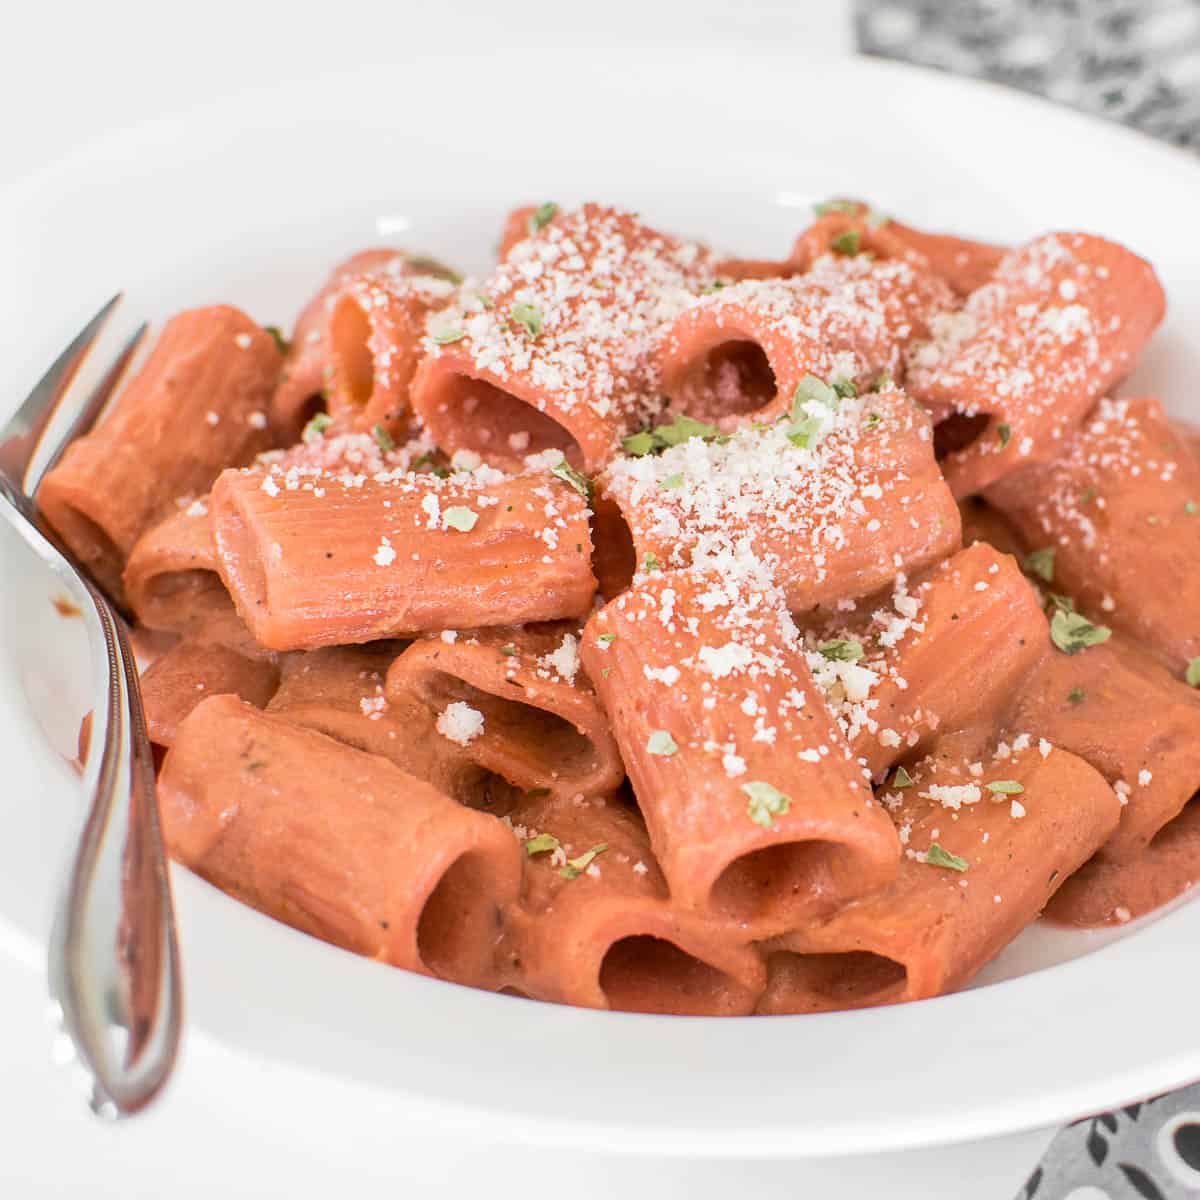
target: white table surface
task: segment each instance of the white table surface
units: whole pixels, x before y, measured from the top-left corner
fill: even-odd
[[[904,1197],[1009,1200],[1049,1141],[1051,1131],[926,1153],[804,1164],[664,1162],[458,1143],[433,1128],[397,1130],[363,1119],[348,1133],[344,1122],[313,1120],[314,1114],[343,1112],[357,1099],[335,1083],[236,1057],[199,1035],[189,1038],[178,1075],[158,1107],[133,1122],[109,1127],[91,1117],[67,1073],[51,1064],[42,949],[0,933],[0,1196],[17,1200],[47,1197],[160,1198],[311,1196],[459,1196],[484,1191],[492,1197],[720,1197]],[[20,6],[18,17],[7,14],[0,58],[0,187],[107,131],[267,81],[304,78],[334,66],[395,62],[414,44],[550,46],[584,39],[591,45],[729,46],[738,55],[752,54],[762,39],[794,43],[798,59],[834,56],[852,49],[846,0],[770,0],[735,6],[711,0],[599,0],[522,6],[474,0],[445,3],[263,3],[210,0],[196,6],[114,0],[101,4],[59,2]]]

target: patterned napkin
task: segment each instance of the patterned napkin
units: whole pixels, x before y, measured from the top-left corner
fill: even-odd
[[[1200,152],[1200,0],[856,0],[855,32],[860,51],[1017,86],[1064,104],[1121,121],[1160,139]],[[1200,1083],[1180,1091],[1078,1121],[1059,1132],[1016,1200],[1167,1200],[1200,1197]]]

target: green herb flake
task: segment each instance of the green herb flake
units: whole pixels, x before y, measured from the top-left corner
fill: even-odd
[[[1025,558],[1022,565],[1026,573],[1038,576],[1047,583],[1054,582],[1055,558],[1056,551],[1054,547],[1046,547],[1031,552]]]
[[[1184,511],[1189,515],[1194,515],[1197,511],[1197,503],[1191,499],[1184,503]]]
[[[1085,698],[1085,692],[1081,687],[1075,686],[1068,692],[1067,697],[1068,703],[1074,706],[1081,704]]]
[[[433,341],[438,345],[448,345],[459,341],[466,337],[466,331],[457,327],[451,327],[439,331],[433,335]]]
[[[317,413],[306,424],[302,433],[302,441],[310,444],[323,436],[325,431],[332,423],[332,418],[326,413]]]
[[[646,554],[643,563],[643,570],[647,573],[654,573],[661,572],[662,568],[657,556],[652,552]]]
[[[857,230],[848,230],[832,238],[830,246],[835,253],[851,256],[858,254],[861,247],[861,233]]]
[[[576,878],[588,868],[597,856],[603,853],[609,848],[607,843],[599,843],[575,858],[568,860],[566,866],[560,869],[559,873],[564,879],[572,880]]]
[[[610,667],[604,667],[601,671],[602,678],[607,678],[611,672],[612,668]]]
[[[686,415],[679,415],[671,424],[656,427],[652,432],[662,445],[670,447],[681,444],[693,438],[709,439],[719,436],[719,430],[714,426],[694,419]]]
[[[1101,644],[1109,639],[1111,632],[1107,627],[1095,625],[1079,613],[1060,609],[1055,612],[1051,622],[1051,638],[1055,646],[1068,655],[1072,655],[1086,648]]]
[[[574,489],[590,505],[592,501],[594,488],[591,479],[575,469],[564,459],[551,468],[551,474],[564,482]]]
[[[1187,667],[1185,673],[1185,680],[1188,685],[1193,688],[1200,687],[1200,656],[1191,659]]]
[[[812,439],[821,429],[823,423],[820,417],[810,417],[792,424],[786,430],[786,436],[791,443],[801,449],[810,449]]]
[[[839,394],[836,387],[811,374],[806,374],[799,382],[793,392],[791,418],[798,421],[803,413],[803,406],[810,402],[816,401],[831,409],[836,408],[839,400]]]
[[[655,448],[657,443],[654,434],[650,431],[642,431],[623,438],[623,447],[628,454],[635,457],[642,457],[652,452]]]
[[[659,483],[659,487],[663,489],[674,490],[681,488],[684,481],[684,476],[681,472],[670,475]]]
[[[559,210],[556,202],[544,202],[531,213],[528,219],[528,229],[531,234],[537,233],[553,219]]]
[[[500,654],[506,657],[514,657],[518,656],[519,652],[518,648],[512,643],[508,643],[500,648]]]
[[[849,199],[836,197],[813,205],[814,212],[817,217],[821,217],[835,213],[842,213],[854,216],[858,214],[862,206],[856,201]]]
[[[818,645],[818,651],[829,661],[855,662],[862,658],[864,653],[862,645],[859,641],[847,639],[836,639]]]
[[[610,633],[606,633],[598,636],[597,641],[600,645],[607,646],[611,645],[617,638],[617,635]]]
[[[1057,611],[1068,613],[1073,613],[1075,610],[1075,602],[1072,597],[1065,595],[1051,592],[1047,594],[1048,600],[1051,606]]]
[[[372,434],[377,445],[383,453],[387,453],[395,449],[395,442],[389,433],[382,424],[375,424],[372,430]]]
[[[874,381],[870,390],[874,392],[879,392],[894,386],[894,380],[889,370],[883,369],[877,376]]]
[[[846,379],[842,379],[833,381],[831,386],[838,397],[843,399],[848,398],[856,398],[858,394],[857,388],[853,381]]]
[[[560,842],[553,834],[543,833],[525,841],[524,848],[529,857],[544,853],[551,853],[560,848]]]
[[[1081,505],[1086,506],[1096,499],[1097,493],[1094,487],[1088,486],[1083,492],[1080,497],[1080,501]]]
[[[729,286],[725,281],[717,280],[706,285],[701,288],[701,295],[710,295]]]
[[[995,780],[985,784],[986,789],[996,795],[1018,795],[1024,792],[1024,786],[1017,780]]]
[[[652,755],[667,757],[674,755],[678,750],[678,745],[668,731],[658,730],[651,733],[646,744],[646,752]]]
[[[544,324],[541,311],[537,306],[522,302],[513,305],[510,314],[511,319],[523,328],[527,336],[532,340],[536,340],[543,332]]]
[[[462,532],[470,532],[475,526],[478,520],[478,514],[469,508],[460,506],[452,506],[445,510],[443,516],[443,526]]]
[[[1005,449],[1010,443],[1012,436],[1012,430],[1010,425],[1002,423],[997,426],[997,432],[1000,448]]]
[[[891,787],[900,790],[910,788],[914,785],[914,780],[904,766],[898,766],[894,774]]]
[[[264,327],[265,331],[270,335],[279,351],[283,355],[289,354],[290,344],[278,326],[270,325]]]
[[[741,789],[748,797],[747,813],[753,822],[766,828],[773,828],[773,817],[785,815],[790,809],[790,798],[770,784],[762,781],[753,781],[741,785]]]
[[[963,872],[968,870],[969,865],[966,860],[943,849],[938,843],[934,842],[930,846],[925,855],[925,861],[927,865]]]
[[[876,428],[882,421],[882,416],[877,412],[871,412],[868,416],[864,426],[865,431],[870,431]]]

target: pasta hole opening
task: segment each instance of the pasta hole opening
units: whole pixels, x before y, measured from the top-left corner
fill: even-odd
[[[632,935],[618,940],[609,947],[600,967],[599,984],[611,1008],[622,1011],[687,1015],[722,1015],[734,1011],[745,1011],[752,999],[748,991],[725,972],[688,953],[671,941],[649,935]]]
[[[499,925],[499,913],[493,898],[495,879],[491,863],[485,854],[472,850],[461,854],[443,874],[422,908],[417,931],[418,952],[423,963],[437,975],[466,982],[478,978],[482,963],[494,941]]]
[[[509,782],[519,787],[542,786],[548,765],[559,777],[587,773],[595,769],[598,755],[592,740],[557,714],[520,700],[521,690],[512,686],[513,696],[499,696],[476,687],[458,676],[445,672],[430,672],[423,682],[425,700],[440,714],[452,702],[464,702],[484,715],[483,735],[465,746],[469,756],[477,746],[481,762],[486,756],[489,769],[505,775]],[[493,754],[502,756],[493,761]]]
[[[678,409],[699,420],[709,421],[756,412],[771,403],[778,391],[775,375],[761,346],[753,341],[719,342],[691,365],[675,390]]]
[[[450,450],[468,449],[477,452],[484,460],[502,464],[551,449],[560,449],[571,464],[578,469],[584,468],[584,454],[578,442],[563,425],[524,400],[485,381],[459,374],[442,378],[432,409],[426,407],[427,419],[438,441]]]
[[[971,416],[955,413],[938,423],[934,430],[934,446],[936,458],[940,460],[951,454],[964,450],[980,438],[986,429],[991,419],[990,414],[980,414]]]
[[[150,602],[165,603],[180,601],[192,603],[226,592],[217,571],[201,568],[157,572],[145,582],[145,595]]]
[[[358,302],[351,296],[344,296],[336,303],[330,318],[330,350],[333,368],[333,376],[339,400],[349,405],[365,407],[371,398],[374,387],[375,360],[369,345],[371,334],[371,325],[368,317]]]
[[[1193,796],[1175,816],[1161,827],[1150,840],[1147,848],[1160,849],[1169,845],[1177,838],[1186,836],[1191,826],[1200,827],[1200,792]]]
[[[715,909],[731,919],[744,921],[795,913],[819,907],[837,889],[836,881],[844,875],[853,875],[855,856],[843,846],[819,840],[804,840],[765,847],[742,855],[729,864],[717,879],[710,892],[710,902]]]
[[[864,1007],[886,1002],[899,996],[909,981],[905,964],[869,950],[826,953],[800,953],[781,951],[769,955],[768,968],[771,979],[787,997],[785,1006],[795,1011],[816,1011]]]
[[[110,597],[121,599],[124,595],[122,573],[125,556],[105,530],[89,516],[72,503],[56,511],[55,520],[48,523],[97,579]],[[126,607],[122,599],[122,607]]]

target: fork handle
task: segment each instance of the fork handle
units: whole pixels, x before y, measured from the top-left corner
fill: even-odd
[[[182,1026],[182,984],[172,899],[159,823],[153,758],[142,709],[136,660],[120,620],[102,594],[89,581],[86,585],[103,633],[109,669],[106,722],[90,810],[59,898],[49,946],[49,985],[61,1009],[63,1025],[93,1081],[91,1103],[95,1112],[113,1118],[138,1112],[157,1094],[170,1074],[178,1049]]]

